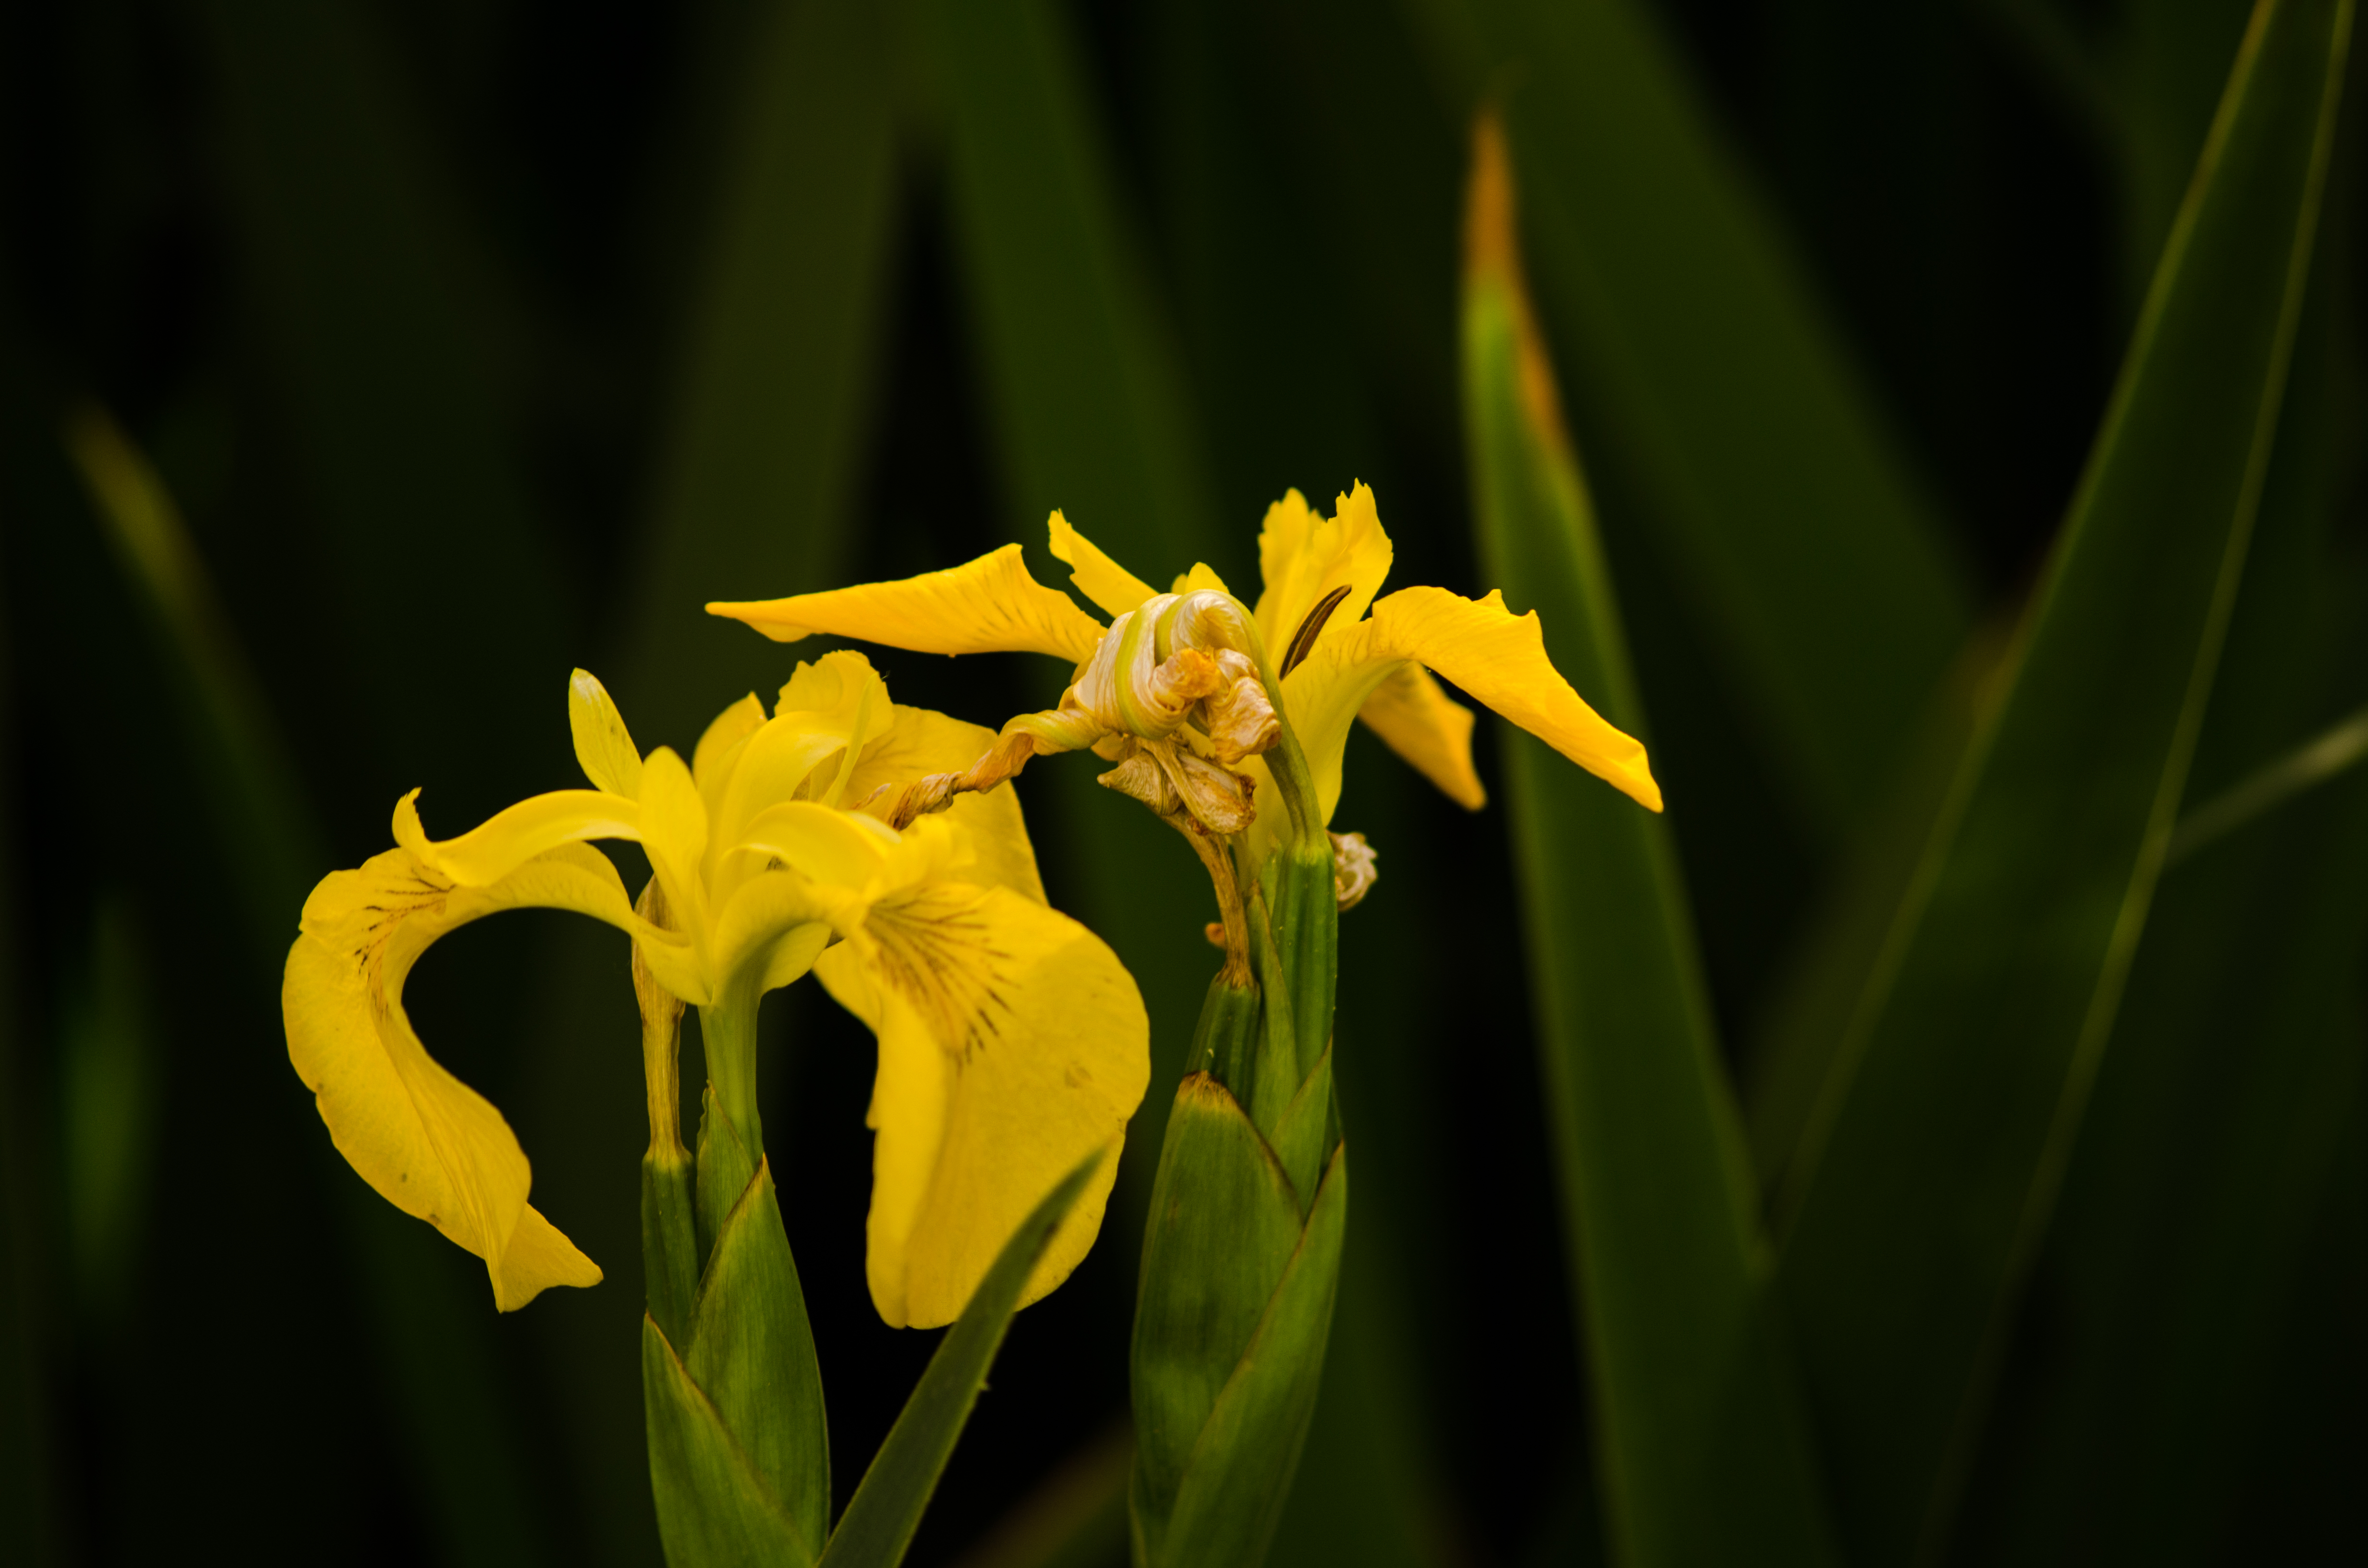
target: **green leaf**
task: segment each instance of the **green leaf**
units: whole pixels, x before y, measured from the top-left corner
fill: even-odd
[[[2319,200],[2351,9],[2328,0],[2292,0],[2258,8],[2081,486],[1998,699],[1977,736],[1804,1137],[1782,1199],[1787,1221],[1782,1269],[1851,1555],[1884,1562],[1934,1548],[1948,1523],[2018,1283],[2040,1235],[2140,936],[2199,729],[2266,469]]]
[[[1836,837],[1896,762],[1896,750],[1968,629],[1967,595],[1931,507],[1793,258],[1643,7],[1627,0],[1500,0],[1473,7],[1432,0],[1421,11],[1457,72],[1463,112],[1482,90],[1502,90],[1508,132],[1520,166],[1542,307],[1568,350],[1562,358],[1578,435],[1634,513],[1607,522],[1667,554],[1665,571],[1689,603],[1692,632],[1708,643],[1804,824]]]
[[[313,880],[331,864],[284,745],[177,507],[149,463],[102,410],[91,404],[73,416],[66,441],[90,492],[97,522],[143,609],[183,726],[188,762],[211,834],[232,849],[225,861],[236,885],[234,910],[256,985],[274,986],[288,947],[290,924]],[[405,1429],[405,1455],[422,1479],[444,1547],[457,1561],[510,1563],[539,1562],[538,1535],[518,1456],[522,1450],[515,1412],[501,1399],[493,1332],[478,1280],[422,1266],[418,1248],[444,1246],[358,1181],[324,1150],[319,1170],[335,1184],[339,1216],[372,1310],[371,1321]]]
[[[840,554],[869,426],[894,191],[893,99],[882,8],[850,0],[763,6],[743,52],[725,65],[739,90],[719,158],[724,166],[706,252],[698,264],[645,562],[633,603],[636,624],[621,691],[649,733],[695,734],[731,694],[779,684],[779,650],[701,612],[706,600],[793,593],[822,585]]]
[[[2267,765],[2233,788],[2182,816],[2166,853],[2166,869],[2229,832],[2235,831],[2301,793],[2332,778],[2368,757],[2368,708],[2350,715],[2294,751]]]
[[[826,1534],[830,1506],[829,1453],[820,1375],[803,1292],[782,1224],[768,1163],[764,1161],[721,1226],[702,1277],[682,1365],[709,1400],[754,1473],[764,1481],[803,1545],[802,1562],[814,1561]],[[670,1540],[677,1531],[660,1495],[660,1521]]]
[[[1295,1250],[1198,1437],[1163,1532],[1149,1560],[1178,1566],[1222,1562],[1253,1568],[1263,1561],[1287,1501],[1320,1386],[1338,1281],[1349,1196],[1344,1142],[1335,1146]],[[1135,1515],[1138,1532],[1145,1528],[1141,1509]]]
[[[370,741],[402,739],[402,769],[428,771],[437,756],[467,756],[483,776],[523,778],[541,758],[541,732],[517,720],[550,699],[551,672],[575,663],[561,647],[562,576],[540,536],[500,403],[499,344],[509,319],[488,305],[488,257],[478,251],[393,65],[398,59],[368,7],[351,1],[210,0],[195,9],[212,71],[222,165],[242,296],[255,313],[254,338],[297,441],[292,464],[330,561],[359,597],[347,622],[381,721],[368,731]]]
[[[1769,1312],[1766,1253],[1735,1108],[1720,1060],[1669,826],[1526,734],[1506,729],[1504,751],[1542,1065],[1597,1408],[1598,1458],[1617,1560],[1632,1564],[1827,1562],[1832,1553]],[[1484,562],[1512,601],[1538,613],[1554,665],[1611,721],[1636,734],[1645,727],[1583,479],[1554,406],[1554,381],[1521,287],[1512,224],[1510,174],[1496,122],[1484,119],[1477,135],[1463,306],[1465,411]]]
[[[1193,434],[1174,347],[1162,337],[1143,256],[1128,228],[1104,154],[1110,139],[1091,120],[1083,66],[1057,11],[1042,0],[939,0],[929,12],[951,126],[948,176],[995,426],[1000,438],[1010,517],[1032,548],[1053,507],[1150,582],[1163,582],[1201,557],[1212,518],[1201,453]]]
[[[2368,780],[2354,773],[2290,794],[2342,750],[2351,721],[2296,750],[2293,742],[2360,697],[2368,639],[2368,583],[2340,506],[2346,422],[2340,332],[2347,274],[2321,261],[2300,328],[2272,464],[2189,792],[2224,804],[2182,816],[2041,1258],[1965,1507],[1977,1559],[2032,1566],[2112,1557],[2165,1567],[2268,1555],[2255,1527],[2260,1506],[2245,1489],[2267,1466],[2297,1471],[2280,1441],[2314,1447],[2307,1411],[2319,1399],[2354,1400],[2340,1373],[2351,1330],[2313,1328],[2326,1220],[2353,1188],[2362,1073],[2360,963],[2368,948]],[[2286,1529],[2325,1529],[2341,1501],[2295,1476]],[[2191,841],[2193,824],[2217,819],[2228,831]],[[2326,224],[2321,249],[2340,256],[2340,233]]]
[[[651,1481],[655,1494],[667,1562],[674,1568],[766,1568],[814,1562],[811,1544],[728,1430],[722,1416],[652,1319],[643,1316],[643,1365]]]
[[[1013,1315],[1021,1289],[1102,1157],[1098,1151],[1051,1191],[1008,1241],[947,1334],[847,1507],[821,1559],[827,1568],[890,1568],[901,1562],[970,1414]]]
[[[1225,1087],[1201,1074],[1186,1077],[1175,1096],[1153,1192],[1136,1307],[1132,1359],[1136,1439],[1134,1513],[1165,1521],[1174,1507],[1209,1419],[1302,1241],[1301,1204],[1289,1177],[1237,1100]]]

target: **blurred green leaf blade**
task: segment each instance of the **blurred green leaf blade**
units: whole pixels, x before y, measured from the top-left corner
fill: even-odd
[[[1894,1562],[1933,1548],[1949,1518],[2009,1306],[2048,1211],[2145,919],[2214,676],[2267,464],[2309,256],[2351,20],[2349,3],[2288,0],[2259,6],[2049,573],[2028,615],[2006,684],[1979,732],[1804,1137],[1786,1193],[1782,1278],[1798,1332],[1846,1541],[1860,1561]]]
[[[1598,1458],[1617,1560],[1631,1564],[1828,1562],[1833,1558],[1804,1431],[1770,1316],[1767,1256],[1737,1119],[1718,1051],[1669,827],[1528,736],[1507,731],[1505,748],[1542,1062],[1597,1404]],[[1497,121],[1484,118],[1476,137],[1463,310],[1464,397],[1481,541],[1491,575],[1541,617],[1555,665],[1611,721],[1636,733],[1644,724],[1618,612],[1577,458],[1560,424],[1551,374],[1520,277],[1512,233],[1510,172]]]
[[[700,611],[708,599],[794,593],[820,586],[843,551],[852,494],[860,477],[878,366],[897,174],[885,21],[878,7],[845,0],[764,7],[742,62],[737,121],[717,156],[723,167],[709,246],[692,283],[682,355],[643,573],[632,587],[634,644],[627,660],[626,704],[656,733],[695,733],[724,701],[780,665],[778,652]]]
[[[1691,608],[1694,632],[1709,642],[1805,825],[1835,837],[1896,762],[1896,751],[1969,626],[1968,593],[1939,518],[1764,208],[1758,202],[1651,19],[1627,0],[1555,6],[1542,0],[1497,0],[1477,7],[1431,4],[1424,15],[1469,92],[1502,90],[1509,138],[1531,176],[1525,191],[1540,300],[1551,325],[1571,335],[1564,366],[1579,435],[1650,515],[1611,521],[1652,541]]]
[[[820,1560],[828,1568],[892,1568],[903,1559],[1009,1326],[1022,1287],[1103,1156],[1097,1151],[1048,1194],[1006,1244],[943,1340],[846,1509]]]

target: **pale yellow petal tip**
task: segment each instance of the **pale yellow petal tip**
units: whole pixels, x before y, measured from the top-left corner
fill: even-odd
[[[525,1207],[497,1265],[488,1262],[498,1312],[509,1312],[522,1308],[546,1289],[562,1286],[588,1289],[605,1278],[600,1268],[530,1205]]]
[[[703,608],[710,615],[741,621],[777,642],[788,642],[799,641],[814,634],[813,629],[794,624],[782,618],[780,607],[791,601],[785,600],[764,601],[711,601]]]

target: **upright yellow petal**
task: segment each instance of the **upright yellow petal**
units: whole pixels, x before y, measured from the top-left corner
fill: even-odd
[[[710,838],[709,816],[687,767],[671,748],[660,747],[645,758],[639,835],[666,896],[675,921],[698,942],[708,920],[709,903],[702,869]]]
[[[859,748],[893,722],[893,706],[884,684],[861,653],[841,650],[811,665],[802,664],[782,691],[774,716],[745,741],[712,806],[709,876],[718,897],[728,895],[735,873],[716,859],[737,841],[750,820],[772,806],[793,800],[825,800],[841,781],[841,763],[850,741]]]
[[[1097,1175],[1027,1284],[1022,1303],[1039,1299],[1064,1280],[1093,1244],[1110,1187],[1123,1130],[1148,1084],[1147,1021],[1133,983],[1104,943],[1072,919],[1004,889],[942,882],[905,902],[875,908],[859,937],[824,954],[815,969],[834,994],[879,1035],[880,1062],[869,1121],[876,1131],[874,1190],[868,1226],[868,1273],[876,1307],[890,1325],[934,1326],[953,1321],[998,1252],[1038,1200],[1090,1152],[1107,1151]]]
[[[630,800],[638,799],[642,759],[619,710],[599,680],[580,667],[572,673],[569,693],[570,722],[576,756],[589,781],[598,790]]]
[[[1064,594],[1036,583],[1026,569],[1019,546],[1013,543],[962,566],[911,578],[764,601],[710,603],[708,612],[742,620],[778,641],[791,642],[822,632],[915,651],[952,655],[1003,651],[1036,651],[1076,663],[1087,657],[1103,629]]]
[[[1366,699],[1358,714],[1399,756],[1416,767],[1439,789],[1467,810],[1477,810],[1486,804],[1486,792],[1474,767],[1471,740],[1474,721],[1472,711],[1448,696],[1427,670],[1411,663],[1398,665]]]
[[[1254,614],[1271,657],[1281,661],[1307,613],[1338,586],[1349,591],[1327,621],[1324,639],[1337,637],[1360,619],[1386,579],[1395,555],[1391,542],[1380,525],[1372,491],[1361,483],[1336,500],[1336,515],[1328,520],[1315,513],[1294,489],[1269,508],[1259,542],[1264,587]]]
[[[709,808],[712,819],[721,804],[721,796],[746,741],[768,722],[765,707],[754,693],[749,693],[721,713],[704,731],[695,749],[691,766],[694,780]]]
[[[1515,618],[1496,591],[1476,602],[1434,587],[1413,587],[1375,603],[1370,620],[1354,628],[1338,654],[1346,663],[1411,659],[1429,667],[1501,715],[1542,739],[1576,763],[1657,812],[1663,802],[1643,744],[1598,715],[1550,664],[1535,612]]]
[[[903,787],[932,774],[960,773],[988,754],[996,743],[996,732],[928,709],[894,706],[891,727],[865,748],[848,782],[843,804],[858,806],[885,786],[887,792],[873,810],[889,808]],[[958,794],[943,814],[967,830],[975,854],[974,879],[982,883],[1008,887],[1040,903],[1046,899],[1014,783],[988,792]]]
[[[1049,518],[1050,548],[1055,558],[1074,567],[1071,580],[1087,599],[1113,618],[1129,612],[1156,595],[1156,590],[1129,572],[1069,525],[1061,510],[1054,510]]]
[[[1196,562],[1190,571],[1176,577],[1171,592],[1179,595],[1203,590],[1212,590],[1230,596],[1231,591],[1215,571],[1204,562]]]
[[[485,1260],[500,1310],[514,1310],[550,1284],[595,1284],[600,1271],[527,1204],[530,1169],[500,1112],[427,1054],[403,1007],[403,985],[418,956],[435,940],[461,925],[503,909],[531,906],[574,909],[632,933],[640,926],[612,865],[589,846],[564,843],[518,867],[488,887],[459,885],[406,847],[384,852],[357,869],[330,874],[309,897],[283,982],[283,1012],[291,1062],[309,1088],[337,1148],[379,1194]]]

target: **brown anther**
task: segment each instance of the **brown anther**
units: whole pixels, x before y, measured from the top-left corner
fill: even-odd
[[[1294,633],[1276,678],[1280,680],[1287,677],[1311,653],[1315,640],[1332,615],[1349,594],[1351,586],[1343,584],[1330,591],[1310,609]]]

